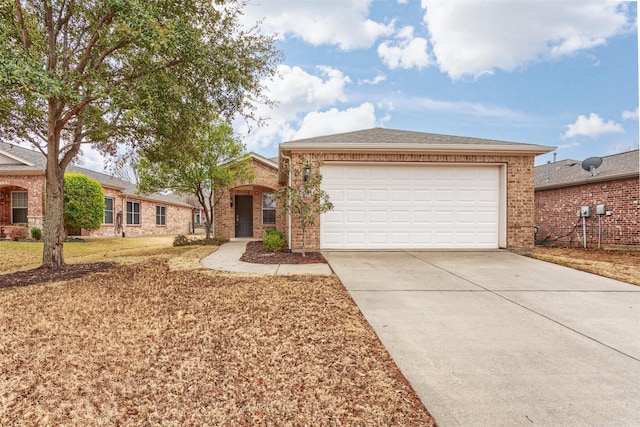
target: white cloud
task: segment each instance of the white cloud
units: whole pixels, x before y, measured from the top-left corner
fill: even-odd
[[[422,68],[430,65],[432,61],[428,52],[428,44],[427,39],[414,36],[414,27],[407,26],[398,31],[395,42],[385,41],[378,46],[378,56],[382,59],[383,63],[391,69],[401,68],[408,69],[413,67]]]
[[[592,138],[596,138],[603,134],[614,133],[623,133],[624,129],[620,124],[616,123],[612,120],[606,122],[598,115],[592,112],[589,117],[582,115],[579,116],[575,123],[567,125],[567,131],[563,134],[562,138],[565,139],[577,136],[587,136]]]
[[[292,67],[281,65],[276,68],[279,78],[266,82],[268,96],[277,101],[279,105],[275,111],[277,115],[289,117],[302,110],[316,109],[328,104],[345,101],[344,87],[351,82],[350,78],[337,69],[324,66],[317,67],[318,75],[311,74],[296,66]]]
[[[536,119],[526,114],[509,108],[474,102],[464,101],[447,101],[439,100],[428,97],[412,97],[398,94],[391,99],[394,105],[398,110],[419,111],[432,111],[442,113],[449,113],[455,115],[486,118],[496,118],[502,120],[507,120],[513,122],[529,122]]]
[[[370,103],[364,103],[357,107],[347,109],[342,111],[334,108],[324,112],[310,112],[305,116],[299,129],[296,133],[294,139],[299,139],[331,134],[340,133],[375,127],[376,123],[375,110],[374,106]]]
[[[392,25],[387,25],[371,20],[368,16],[371,0],[355,0],[326,2],[322,1],[278,0],[262,0],[262,3],[249,3],[245,9],[245,20],[248,25],[264,18],[260,26],[262,30],[283,38],[289,35],[297,37],[314,46],[318,46],[324,44],[337,45],[340,49],[345,51],[358,48],[367,48],[373,45],[377,38],[392,32]]]
[[[424,19],[429,31],[431,44],[440,69],[454,79],[469,76],[477,77],[483,74],[491,74],[497,69],[512,71],[523,67],[532,62],[557,58],[578,53],[605,44],[609,38],[630,30],[634,24],[629,16],[626,3],[594,0],[576,1],[496,0],[479,2],[440,0],[422,0],[422,7],[426,9]]]
[[[335,105],[347,102],[345,87],[352,83],[350,78],[337,69],[326,67],[317,67],[314,75],[300,68],[282,65],[277,68],[279,77],[275,80],[264,82],[270,97],[279,103],[275,108],[269,109],[263,105],[257,106],[256,115],[268,119],[265,126],[249,131],[246,123],[239,120],[234,123],[235,130],[243,139],[249,151],[268,152],[275,154],[276,145],[280,142],[328,133],[342,132],[372,127],[376,124],[374,106],[368,102],[356,107],[339,110]]]
[[[383,74],[378,74],[377,76],[372,79],[367,79],[359,80],[358,83],[360,85],[367,84],[371,85],[375,85],[382,82],[386,80],[388,78]]]
[[[626,120],[638,120],[639,118],[639,109],[637,108],[636,107],[635,111],[629,111],[627,110],[623,111],[622,116],[623,119]]]
[[[83,144],[81,147],[81,151],[79,156],[77,156],[74,162],[77,166],[99,172],[102,172],[106,169],[105,166],[111,166],[111,163],[108,158],[104,156],[97,150],[91,146],[87,144]]]

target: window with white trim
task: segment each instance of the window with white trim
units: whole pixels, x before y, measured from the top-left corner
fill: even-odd
[[[128,225],[140,225],[140,203],[133,201],[127,201],[127,218],[126,220]]]
[[[113,224],[114,222],[114,199],[112,198],[106,197],[104,198],[105,204],[104,218],[103,223],[106,224]]]
[[[25,191],[12,191],[11,194],[11,206],[12,224],[27,223],[28,221],[28,193]]]
[[[274,198],[272,193],[263,193],[262,200],[262,225],[275,225],[276,221],[276,202]]]
[[[161,226],[162,226],[166,225],[166,207],[164,206],[158,206],[160,205],[156,206],[156,225]]]

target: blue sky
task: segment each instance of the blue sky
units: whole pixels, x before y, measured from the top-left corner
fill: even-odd
[[[275,109],[258,106],[258,114],[266,119],[266,126],[250,129],[243,120],[234,121],[234,128],[250,150],[268,157],[276,156],[279,142],[375,127],[380,127],[556,146],[558,160],[603,156],[638,148],[638,55],[637,12],[636,2],[564,0],[250,0],[243,17],[248,26],[262,19],[261,31],[278,36],[277,46],[286,56],[278,68],[278,78],[264,82],[271,98],[279,103]],[[81,165],[101,171],[104,161],[94,150],[85,149]],[[537,165],[553,159],[552,154],[537,157]]]
[[[266,156],[276,156],[278,142],[374,127],[381,127],[557,146],[558,159],[602,156],[638,148],[638,58],[637,11],[635,2],[559,0],[349,0],[251,0],[244,16],[248,23],[263,18],[262,31],[278,36],[278,46],[285,55],[277,80],[265,82],[273,99],[280,103],[276,109],[258,108],[261,115],[267,119],[267,126],[249,132],[245,122],[237,121],[235,127],[249,149]],[[537,164],[553,159],[550,154],[538,157]]]

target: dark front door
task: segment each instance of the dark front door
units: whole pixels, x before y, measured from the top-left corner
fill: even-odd
[[[235,221],[235,237],[253,237],[253,200],[252,196],[239,196],[235,196],[235,214],[236,212]]]

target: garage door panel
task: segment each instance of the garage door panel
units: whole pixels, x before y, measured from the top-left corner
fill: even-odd
[[[410,224],[410,214],[408,210],[394,210],[392,211],[391,212],[391,220],[392,224],[399,224],[406,225]]]
[[[347,212],[346,213],[347,218],[346,223],[350,225],[362,224],[366,224],[366,212],[364,211],[356,211],[352,210]]]
[[[367,243],[365,238],[367,234],[363,231],[358,232],[356,231],[346,232],[346,244],[352,246],[359,246]]]
[[[417,189],[413,191],[413,201],[416,202],[430,203],[432,201],[433,195],[431,190],[429,189]]]
[[[498,248],[498,242],[500,187],[499,168],[495,166],[455,166],[415,165],[407,166],[380,164],[355,165],[323,165],[323,189],[329,193],[335,209],[321,216],[321,248],[328,249],[477,248]]]
[[[391,190],[391,201],[396,202],[409,202],[410,200],[410,191],[406,189],[395,189]]]
[[[328,212],[323,215],[323,222],[329,224],[327,225],[335,224],[339,225],[343,223],[343,211],[339,210],[333,210]],[[330,231],[327,227],[326,231],[330,233]]]
[[[372,202],[387,202],[389,197],[387,189],[370,189],[368,193],[368,200]]]
[[[427,224],[432,222],[433,220],[433,212],[429,210],[414,210],[413,212],[413,216],[412,218],[414,223],[419,224]]]
[[[369,211],[368,212],[369,222],[373,224],[377,223],[386,224],[388,223],[388,211],[386,210],[371,210]]]

